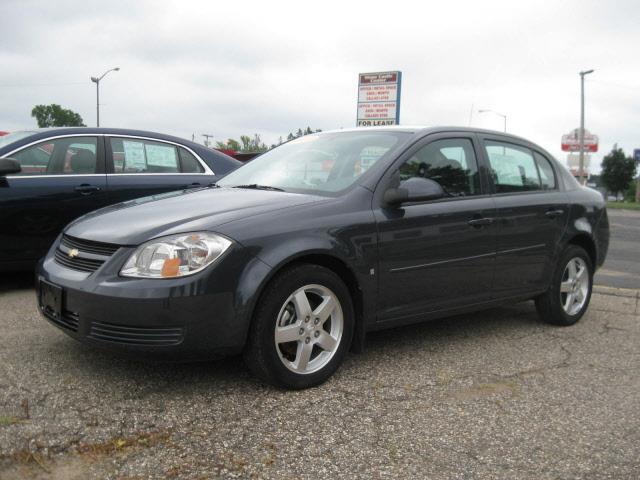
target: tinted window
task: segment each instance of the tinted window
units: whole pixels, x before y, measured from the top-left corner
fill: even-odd
[[[557,185],[555,175],[553,169],[549,160],[541,154],[534,152],[534,157],[539,171],[542,189],[546,190],[551,189],[555,189]]]
[[[17,176],[67,174],[92,174],[97,172],[97,139],[93,137],[71,137],[45,141],[13,154],[10,157],[15,159],[20,163],[22,170]]]
[[[537,168],[532,153],[529,149],[511,144],[493,141],[486,141],[485,145],[490,165],[493,178],[497,193],[518,192],[536,190],[542,189]]]
[[[158,142],[134,139],[116,138],[111,138],[110,141],[113,158],[114,168],[115,173],[178,173],[180,170],[177,150],[174,145]]]
[[[184,173],[203,173],[204,169],[196,158],[189,151],[184,148],[180,147],[179,151],[181,166],[181,171]]]
[[[432,142],[421,148],[406,162],[400,168],[401,181],[414,177],[428,178],[439,183],[446,193],[455,196],[475,195],[480,193],[480,183],[475,154],[471,140],[462,138],[460,139],[445,139]]]

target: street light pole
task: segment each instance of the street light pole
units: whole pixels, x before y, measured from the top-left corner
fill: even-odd
[[[507,128],[507,116],[498,112],[488,109],[482,109],[477,111],[479,112],[477,113],[492,113],[499,116],[503,117],[504,125],[504,131],[506,134]]]
[[[584,171],[584,77],[589,74],[593,73],[594,71],[592,68],[591,70],[583,71],[579,72],[581,80],[581,112],[580,121],[579,144],[579,179],[581,184],[584,185],[585,184]]]
[[[97,127],[101,126],[100,125],[99,110],[99,83],[106,75],[112,71],[119,71],[120,69],[119,67],[115,67],[105,72],[99,77],[90,77],[92,82],[96,83],[96,119]]]

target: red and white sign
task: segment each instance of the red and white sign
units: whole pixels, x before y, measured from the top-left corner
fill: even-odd
[[[577,128],[568,134],[562,136],[561,143],[562,151],[571,152],[580,152],[580,129]],[[599,140],[597,135],[595,135],[585,129],[584,132],[584,152],[597,152]]]
[[[399,123],[399,107],[401,84],[401,72],[397,71],[385,72],[364,73],[359,75],[358,94],[357,126],[393,125]]]

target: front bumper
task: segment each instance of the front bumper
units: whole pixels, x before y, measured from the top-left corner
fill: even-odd
[[[234,245],[214,265],[195,275],[176,279],[141,279],[123,278],[118,275],[119,269],[134,249],[122,247],[98,270],[90,274],[70,269],[58,263],[54,257],[56,244],[37,268],[37,293],[40,312],[51,323],[76,340],[98,347],[167,360],[191,360],[211,358],[215,356],[238,353],[244,345],[250,320],[248,299],[252,294],[243,290],[242,281],[247,268],[266,269],[266,265],[248,254],[244,248]],[[62,288],[59,313],[43,307],[41,296],[43,281]]]

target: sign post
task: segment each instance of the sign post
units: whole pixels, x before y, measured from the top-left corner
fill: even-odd
[[[598,147],[599,141],[598,137],[584,128],[582,137],[583,148],[581,153],[581,139],[580,128],[577,128],[567,134],[562,136],[561,143],[561,149],[565,152],[570,152],[567,160],[572,174],[577,177],[581,184],[585,183],[585,179],[589,177],[589,168],[590,158],[589,153],[593,153],[598,151]],[[579,161],[582,155],[583,161]]]
[[[399,124],[400,117],[401,71],[390,71],[384,72],[363,73],[359,74],[358,91],[357,118],[357,126],[372,126],[395,125]]]

